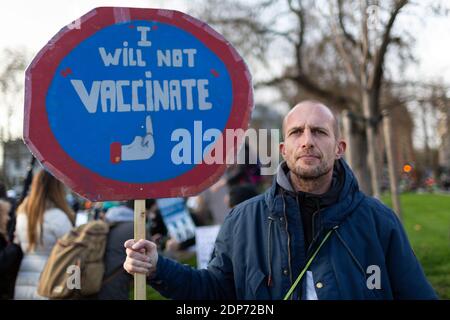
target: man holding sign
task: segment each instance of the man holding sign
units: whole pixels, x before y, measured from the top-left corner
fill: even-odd
[[[357,181],[351,170],[342,158],[347,144],[340,138],[337,120],[329,108],[316,101],[306,101],[299,104],[288,113],[283,122],[284,141],[279,146],[285,162],[280,165],[272,187],[264,194],[253,198],[235,207],[226,218],[217,238],[213,255],[207,270],[196,270],[158,255],[155,244],[146,240],[128,240],[125,244],[127,255],[124,267],[128,272],[146,274],[152,286],[166,296],[175,299],[344,299],[435,299],[436,295],[426,278],[413,252],[400,222],[392,211],[376,199],[366,196],[359,190]]]

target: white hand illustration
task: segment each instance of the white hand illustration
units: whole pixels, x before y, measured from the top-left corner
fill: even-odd
[[[111,161],[114,163],[118,163],[121,161],[142,160],[146,160],[152,157],[155,151],[152,122],[150,116],[146,116],[146,134],[144,137],[136,136],[131,144],[126,145],[122,145],[116,142],[111,145]]]

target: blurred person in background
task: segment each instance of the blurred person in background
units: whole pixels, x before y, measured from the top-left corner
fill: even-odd
[[[228,198],[228,204],[230,208],[232,208],[241,203],[258,195],[258,192],[256,187],[252,184],[243,184],[241,185],[233,186],[230,190]]]
[[[123,250],[123,244],[125,240],[134,237],[134,210],[133,212],[134,200],[124,202],[111,202],[105,203],[107,209],[104,217],[109,226],[109,231],[105,251],[104,259],[105,269],[101,291],[97,294],[97,298],[101,300],[128,300],[131,284],[133,277],[124,271],[122,266],[126,258],[126,254]]]
[[[45,170],[41,170],[33,177],[30,193],[17,209],[16,236],[14,242],[20,244],[22,250],[24,254],[16,281],[14,297],[17,299],[46,299],[37,294],[36,290],[41,273],[45,265],[49,255],[56,241],[66,233],[70,231],[73,226],[75,217],[73,212],[66,200],[66,193],[64,185]]]
[[[7,225],[10,218],[9,213],[11,204],[3,200],[0,200],[0,300],[12,299],[14,295],[14,286],[15,280],[22,256],[21,247],[13,243],[8,239]]]

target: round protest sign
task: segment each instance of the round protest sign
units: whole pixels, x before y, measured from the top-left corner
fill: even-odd
[[[36,56],[26,73],[26,89],[24,139],[31,151],[45,167],[77,193],[93,201],[157,198],[194,195],[214,183],[223,173],[226,167],[226,155],[235,152],[238,147],[236,143],[225,143],[224,134],[226,130],[247,130],[253,103],[250,75],[242,58],[226,40],[206,24],[180,12],[166,10],[104,7],[92,10],[74,23],[62,29]],[[212,154],[216,155],[215,161],[206,161]]]

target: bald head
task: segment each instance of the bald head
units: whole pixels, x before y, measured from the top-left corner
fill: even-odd
[[[338,140],[340,136],[340,133],[338,121],[336,117],[333,113],[330,108],[318,101],[310,100],[306,100],[299,103],[293,107],[283,119],[282,128],[283,137],[286,137],[287,124],[289,120],[289,118],[294,117],[301,113],[306,114],[310,114],[314,112],[320,114],[324,121],[331,121],[331,123],[335,139]]]

